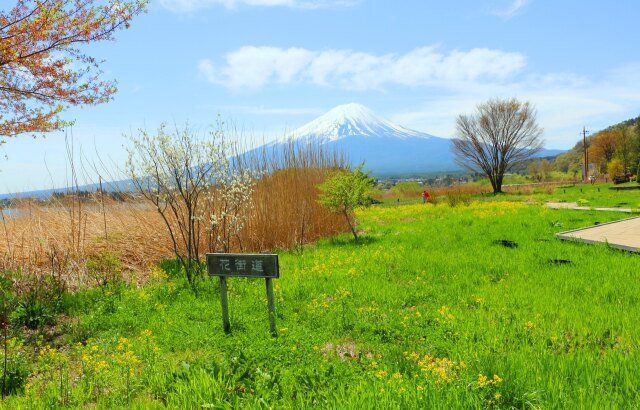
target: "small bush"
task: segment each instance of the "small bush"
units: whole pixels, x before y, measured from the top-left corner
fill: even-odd
[[[94,283],[101,288],[118,285],[122,280],[122,262],[118,256],[108,251],[102,251],[96,255],[89,256],[86,261],[87,274]]]
[[[468,206],[471,202],[471,195],[464,193],[456,191],[448,191],[445,196],[447,202],[450,207],[455,207],[461,205]]]
[[[28,277],[18,281],[16,292],[16,309],[10,314],[11,322],[18,326],[24,326],[35,331],[45,325],[50,325],[55,323],[56,315],[62,311],[63,303],[63,297],[65,293],[64,285],[58,280],[51,276],[43,276],[41,277]]]
[[[614,177],[613,178],[613,183],[616,184],[625,183],[630,181],[630,179],[628,176],[624,175],[618,175]]]
[[[3,382],[0,386],[3,390],[2,392],[3,396],[22,392],[24,390],[24,386],[30,373],[27,361],[24,354],[21,343],[15,338],[11,338],[6,341],[6,351],[7,355],[6,360],[6,374],[2,368],[2,378]],[[0,352],[0,363],[4,363],[4,348]]]

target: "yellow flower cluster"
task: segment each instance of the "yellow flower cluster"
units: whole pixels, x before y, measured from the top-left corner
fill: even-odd
[[[309,309],[315,310],[320,308],[327,309],[329,308],[331,303],[334,299],[330,296],[326,294],[321,294],[318,298],[314,298],[309,305]]]
[[[386,377],[388,373],[384,370],[378,370],[375,374],[376,377],[380,379],[382,379]]]
[[[85,373],[90,372],[94,372],[95,375],[99,375],[110,367],[101,354],[100,348],[98,345],[89,343],[85,346],[80,343],[75,344],[75,349],[80,358],[82,366]]]
[[[442,306],[438,311],[438,313],[440,316],[435,319],[440,323],[452,323],[456,317],[450,312],[450,308],[446,306]]]
[[[497,385],[503,381],[503,379],[501,378],[496,374],[493,375],[493,378],[489,378],[489,377],[482,374],[479,374],[477,384],[481,387],[493,386]]]
[[[336,289],[336,294],[337,298],[346,298],[350,296],[351,294],[351,292],[345,288],[343,287],[338,287],[340,288]]]
[[[44,368],[59,367],[67,364],[67,359],[65,355],[61,352],[56,349],[47,345],[39,351],[39,355],[40,363]]]
[[[416,364],[425,375],[426,377],[435,379],[435,383],[447,383],[451,382],[457,378],[460,371],[466,368],[466,364],[462,361],[458,363],[448,358],[439,358],[426,354],[422,356],[416,352],[405,352],[404,354],[406,358]]]

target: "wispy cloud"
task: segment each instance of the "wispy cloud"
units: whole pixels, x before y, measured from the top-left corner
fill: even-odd
[[[477,48],[465,51],[440,52],[437,46],[421,47],[404,54],[385,54],[381,55],[345,49],[334,49],[318,51],[301,48],[284,48],[245,46],[227,54],[220,65],[208,59],[201,60],[198,67],[200,75],[212,83],[235,89],[258,89],[271,84],[308,84],[352,90],[380,89],[387,85],[422,86],[426,85],[456,88],[481,81],[485,83],[500,83],[509,80],[525,66],[525,58],[523,54],[484,48]]]
[[[163,7],[174,12],[191,12],[212,7],[223,7],[229,9],[235,9],[244,6],[273,7],[282,7],[300,9],[313,9],[350,7],[356,4],[363,0],[159,0],[159,4]]]
[[[497,9],[492,10],[491,14],[506,18],[510,18],[521,12],[523,8],[524,8],[534,0],[513,0],[507,8]]]
[[[478,85],[465,91],[441,94],[405,110],[400,110],[389,117],[408,127],[447,137],[454,135],[455,119],[459,114],[472,112],[477,104],[491,98],[499,97],[504,98],[515,97],[532,102],[537,108],[539,121],[544,128],[548,147],[557,148],[570,148],[577,140],[579,130],[585,125],[595,131],[611,124],[611,117],[623,119],[627,116],[638,115],[635,109],[640,101],[640,84],[626,82],[624,77],[619,77],[620,73],[639,73],[632,64],[611,71],[609,75],[599,79],[592,79],[564,74],[537,75],[533,74],[523,76],[522,81],[509,83],[499,87]]]
[[[417,48],[406,53],[375,54],[345,49],[314,50],[303,48],[258,47],[248,46],[229,52],[218,62],[203,59],[199,65],[199,73],[206,80],[234,91],[243,90],[255,91],[270,88],[300,88],[307,87],[330,88],[347,95],[352,91],[364,96],[367,91],[411,93],[417,92],[430,97],[421,101],[412,99],[411,106],[386,115],[405,126],[447,138],[454,135],[455,118],[462,113],[472,112],[477,104],[491,98],[516,98],[529,101],[537,107],[540,122],[544,128],[549,148],[568,148],[575,143],[578,131],[585,125],[594,131],[612,124],[612,118],[624,119],[637,115],[640,99],[640,64],[631,62],[613,69],[601,76],[593,77],[567,72],[533,72],[527,69],[525,54],[494,49],[444,50],[437,46]],[[236,112],[257,115],[315,115],[321,113],[305,109],[252,107],[236,107]]]
[[[284,116],[305,115],[318,115],[323,113],[325,109],[319,108],[303,108],[299,107],[295,108],[289,107],[269,107],[261,105],[260,106],[242,105],[205,105],[197,108],[199,108],[216,111],[217,112],[225,112],[246,114],[255,115],[280,115]]]

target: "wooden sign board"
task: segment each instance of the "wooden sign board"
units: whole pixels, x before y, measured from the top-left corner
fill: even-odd
[[[241,254],[219,253],[209,253],[207,256],[207,267],[209,276],[232,277],[273,278],[279,278],[278,254]]]

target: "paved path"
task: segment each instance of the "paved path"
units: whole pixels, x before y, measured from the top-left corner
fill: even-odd
[[[588,243],[601,243],[606,242],[612,247],[634,252],[640,252],[640,216],[584,228],[558,233],[557,235],[560,239],[567,240],[576,240]],[[575,203],[557,202],[549,202],[544,205],[551,208],[562,209],[609,211],[614,211],[628,213],[632,212],[632,208],[619,208],[603,207],[595,208],[591,207],[579,206]]]
[[[576,240],[588,243],[599,243],[606,242],[612,247],[634,252],[640,252],[640,216],[627,219],[574,230],[565,232],[558,233],[557,235],[560,239],[567,240]]]
[[[549,208],[560,209],[588,210],[603,211],[611,211],[618,212],[631,213],[633,209],[629,208],[607,207],[597,207],[579,206],[573,202],[548,202],[544,204]]]

